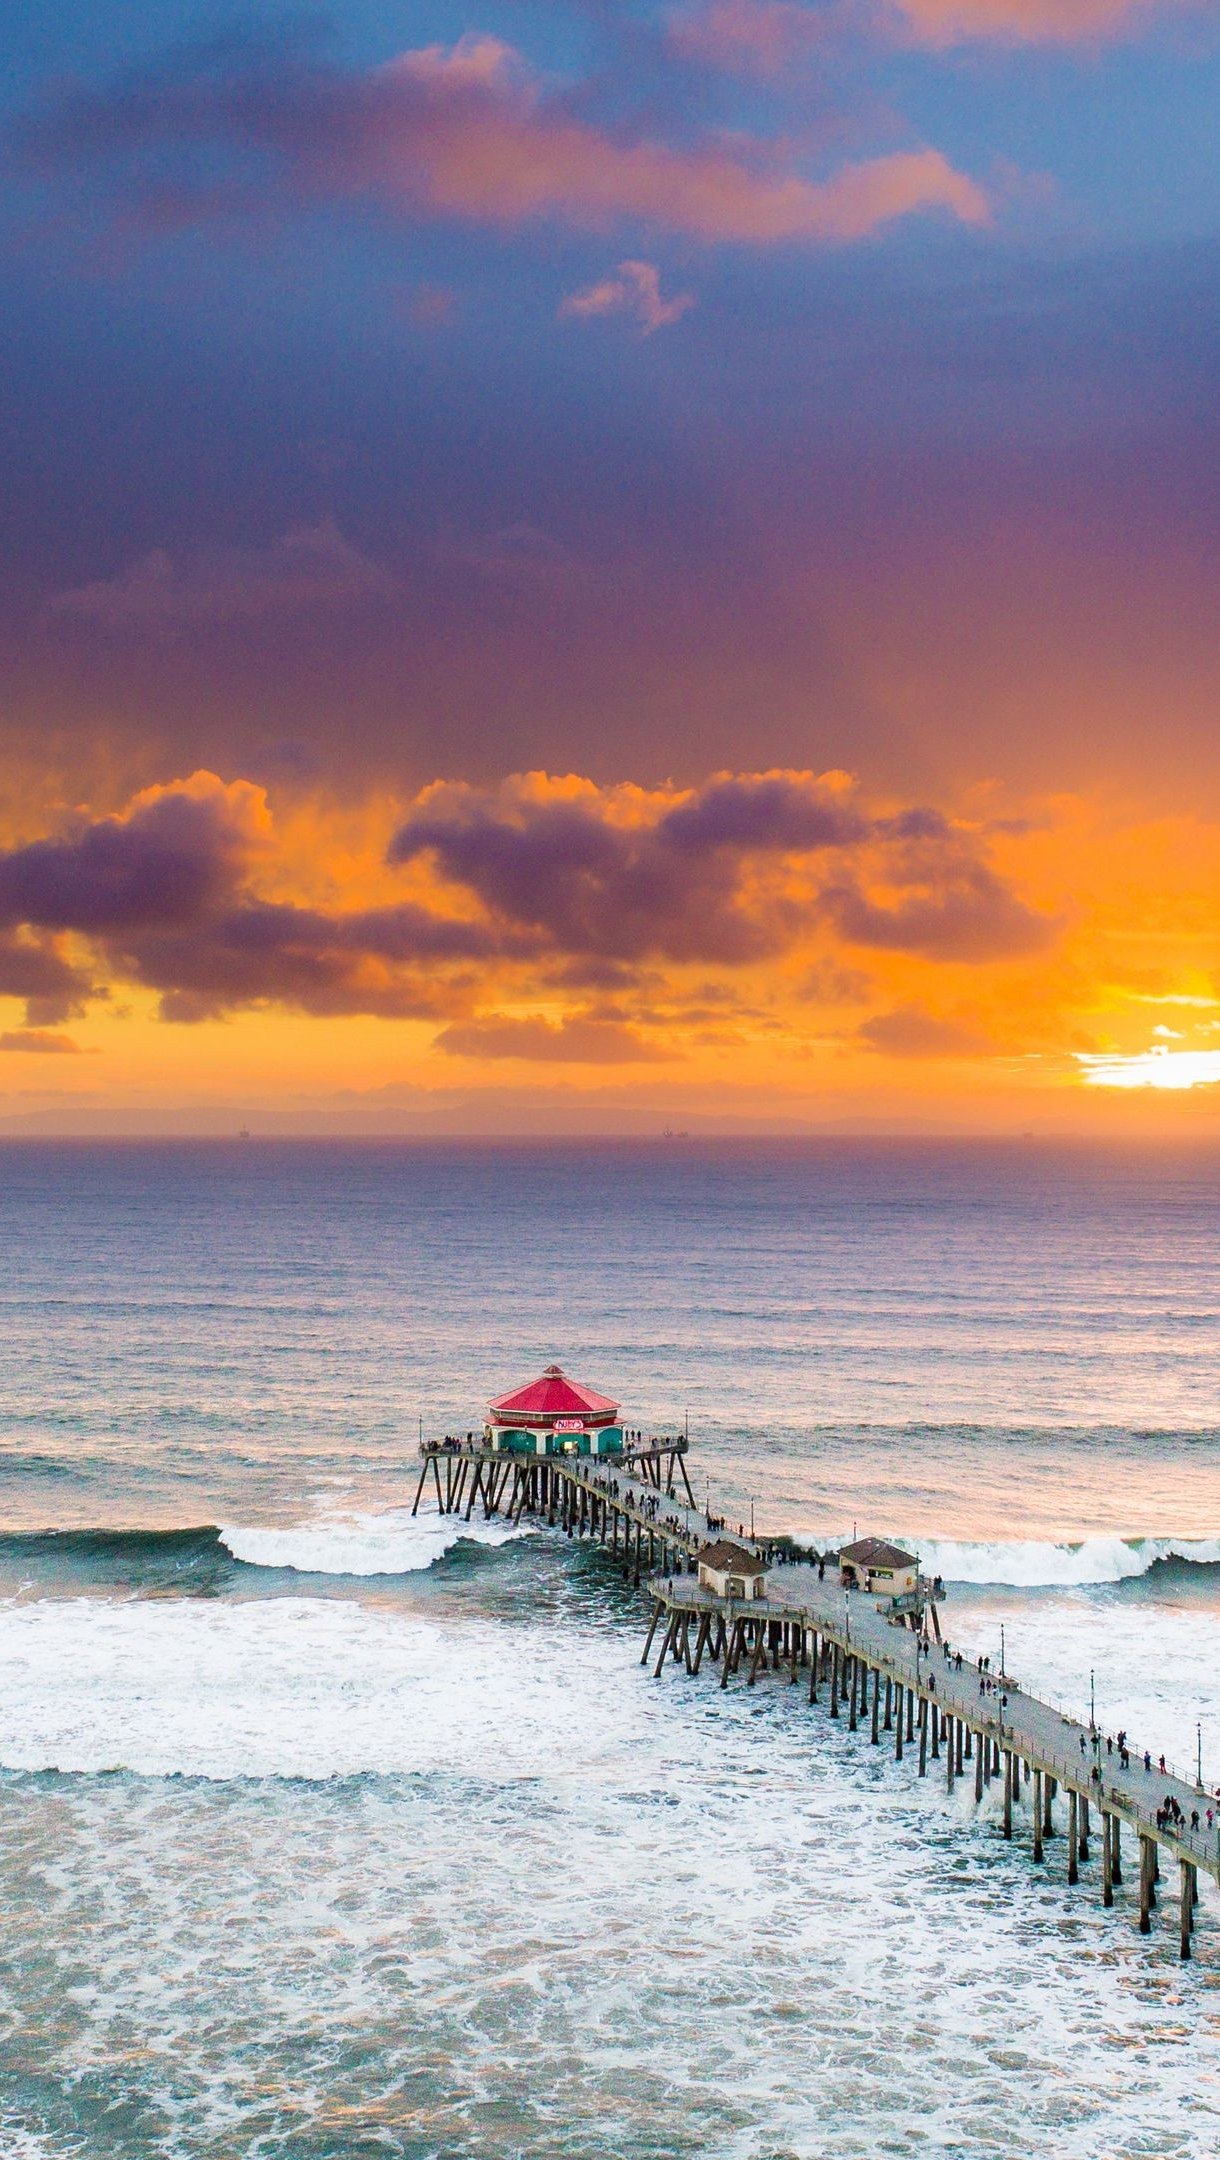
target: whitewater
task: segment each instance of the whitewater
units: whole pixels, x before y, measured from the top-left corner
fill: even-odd
[[[1053,2160],[1209,2160],[1220,2146],[1220,1906],[1205,1892],[1195,1965],[1180,1968],[1171,1927],[1142,1943],[1129,1914],[998,1839],[991,1809],[912,1778],[781,1685],[722,1694],[714,1681],[655,1683],[638,1662],[647,1611],[604,1556],[543,1527],[413,1516],[418,1433],[468,1430],[487,1398],[556,1357],[654,1427],[691,1423],[693,1472],[727,1516],[828,1546],[857,1528],[903,1537],[946,1582],[945,1627],[968,1655],[998,1656],[1035,1691],[1220,1775],[1220,1160],[1205,1153],[931,1145],[306,1148],[238,1145],[0,1150],[0,1825],[0,2147],[37,2160],[246,2160],[467,2160],[720,2160],[1005,2160],[1034,2147]]]

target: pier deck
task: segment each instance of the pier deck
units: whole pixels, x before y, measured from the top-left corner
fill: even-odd
[[[833,1571],[770,1557],[766,1597],[729,1602],[697,1582],[693,1558],[720,1530],[762,1557],[767,1545],[692,1505],[683,1441],[656,1440],[619,1459],[576,1455],[512,1456],[469,1442],[441,1450],[427,1443],[415,1505],[419,1505],[431,1468],[441,1511],[470,1513],[481,1499],[484,1512],[519,1519],[527,1511],[570,1535],[598,1538],[654,1603],[644,1660],[648,1660],[662,1618],[666,1623],[655,1675],[673,1661],[695,1676],[705,1656],[720,1667],[721,1687],[748,1661],[749,1686],[764,1668],[787,1670],[794,1683],[806,1672],[811,1702],[828,1682],[830,1717],[845,1716],[851,1730],[866,1720],[873,1743],[891,1735],[896,1759],[916,1751],[920,1776],[937,1763],[951,1791],[971,1766],[976,1801],[1002,1779],[1004,1836],[1013,1837],[1015,1810],[1027,1808],[1034,1860],[1043,1861],[1047,1840],[1062,1841],[1068,1882],[1075,1883],[1095,1839],[1100,1848],[1102,1893],[1108,1907],[1123,1880],[1122,1825],[1138,1838],[1140,1929],[1148,1934],[1158,1898],[1161,1850],[1178,1860],[1180,1951],[1190,1956],[1199,1869],[1220,1882],[1220,1826],[1206,1829],[1207,1792],[1168,1771],[1143,1768],[1143,1750],[1131,1746],[1127,1770],[1099,1735],[1007,1677],[991,1673],[994,1693],[981,1687],[976,1663],[960,1669],[939,1642],[930,1644],[883,1599],[842,1588]],[[1156,1819],[1170,1795],[1184,1812],[1183,1825]],[[1199,1830],[1189,1827],[1192,1809],[1201,1817]],[[1057,1820],[1054,1801],[1067,1802]]]
[[[957,1718],[1004,1753],[1009,1751],[1064,1789],[1123,1822],[1220,1881],[1220,1827],[1194,1832],[1188,1827],[1192,1809],[1205,1816],[1209,1796],[1169,1771],[1143,1770],[1143,1753],[1132,1750],[1129,1770],[1101,1744],[1096,1757],[1089,1729],[1007,1677],[993,1674],[996,1693],[981,1693],[976,1665],[964,1661],[960,1672],[943,1646],[925,1648],[918,1633],[894,1624],[866,1593],[846,1591],[808,1565],[770,1563],[768,1596],[728,1606],[690,1576],[658,1577],[648,1585],[655,1602],[665,1610],[724,1615],[815,1632],[844,1658],[854,1659],[938,1709],[941,1718]],[[1186,1828],[1157,1825],[1157,1811],[1171,1794],[1186,1816]],[[1000,1694],[1007,1694],[1007,1708],[1000,1709]],[[1101,1777],[1092,1778],[1095,1761]],[[811,1653],[805,1644],[803,1664]]]

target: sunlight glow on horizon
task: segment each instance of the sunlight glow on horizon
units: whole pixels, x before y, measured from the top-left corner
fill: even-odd
[[[1147,1051],[1133,1054],[1105,1053],[1074,1053],[1087,1086],[1130,1089],[1147,1088],[1179,1091],[1220,1084],[1220,1050],[1172,1050],[1164,1045],[1157,1045]]]

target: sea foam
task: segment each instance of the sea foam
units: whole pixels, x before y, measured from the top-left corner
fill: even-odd
[[[441,1774],[490,1781],[570,1776],[633,1721],[643,1736],[642,1705],[652,1705],[619,1645],[587,1634],[568,1643],[563,1662],[505,1654],[505,1631],[487,1620],[445,1623],[344,1600],[288,1596],[219,1602],[191,1599],[46,1599],[0,1603],[0,1767],[89,1773],[123,1769],[151,1776],[322,1779],[363,1775]]]
[[[461,1542],[496,1547],[514,1538],[534,1534],[533,1525],[472,1520],[468,1523],[459,1516],[422,1515],[413,1518],[407,1510],[355,1515],[282,1527],[221,1525],[219,1541],[234,1558],[248,1565],[307,1573],[362,1577],[403,1574],[426,1569]]]

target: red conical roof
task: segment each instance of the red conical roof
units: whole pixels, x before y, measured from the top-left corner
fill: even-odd
[[[616,1412],[620,1406],[617,1402],[567,1377],[558,1365],[550,1365],[539,1379],[491,1403],[489,1409],[495,1417],[518,1416],[536,1418],[566,1417],[583,1418],[603,1418]]]

